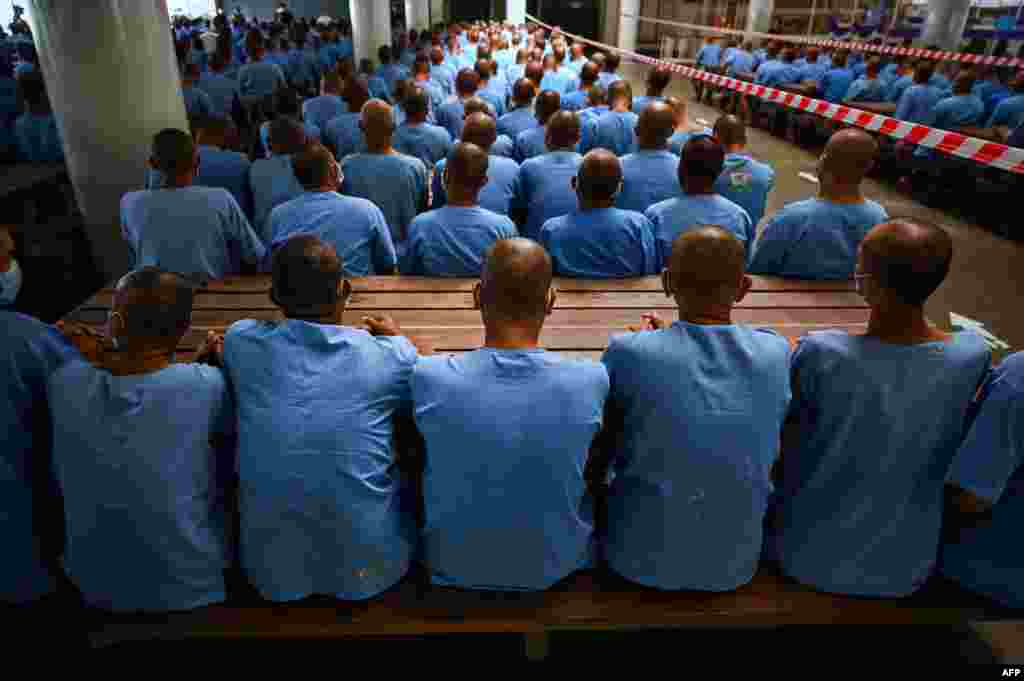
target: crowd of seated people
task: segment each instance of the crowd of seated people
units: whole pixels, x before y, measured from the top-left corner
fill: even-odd
[[[225,568],[237,565],[262,599],[285,603],[316,595],[363,601],[393,588],[418,564],[437,586],[492,590],[545,590],[581,569],[605,569],[631,583],[662,590],[730,591],[750,582],[762,561],[776,562],[785,575],[822,592],[881,597],[911,595],[938,572],[1007,606],[1024,607],[1024,573],[1011,534],[1022,512],[1021,370],[1017,356],[992,369],[989,347],[973,332],[944,333],[927,320],[923,307],[951,269],[953,241],[942,227],[890,216],[861,190],[879,151],[873,136],[854,128],[833,133],[820,160],[818,197],[785,206],[756,231],[773,184],[773,170],[745,153],[746,127],[737,116],[723,116],[710,132],[694,128],[679,101],[662,97],[664,73],[638,102],[609,55],[601,66],[543,33],[487,24],[405,39],[379,73],[391,96],[371,98],[369,83],[341,58],[319,94],[269,121],[269,158],[247,158],[228,149],[233,121],[217,115],[197,117],[191,131],[164,129],[153,138],[147,187],[123,196],[120,227],[132,254],[132,269],[118,281],[102,338],[69,324],[56,328],[1,308],[0,483],[0,528],[8,541],[0,570],[0,600],[26,603],[66,588],[91,607],[117,611],[183,610],[226,601]],[[480,278],[472,294],[485,332],[483,348],[460,354],[435,354],[386,317],[365,317],[357,327],[341,323],[356,276],[396,274]],[[540,348],[540,333],[557,300],[553,277],[631,277],[658,274],[679,312],[675,320],[645,314],[635,329],[613,337],[601,361],[570,359]],[[853,281],[871,312],[866,334],[820,331],[791,343],[774,331],[736,322],[732,313],[753,286],[749,273]],[[283,321],[244,320],[209,338],[191,363],[175,355],[190,324],[197,283],[245,272],[266,272]],[[432,105],[424,85],[402,86],[406,63],[447,94],[436,115],[452,149],[436,162],[427,143],[398,150]],[[503,115],[476,91],[490,54],[501,69],[525,68],[503,91],[513,110]],[[559,105],[578,86],[559,70],[587,71],[592,93],[607,93],[608,109],[587,114]],[[543,132],[543,150],[522,162],[492,153],[500,132]],[[10,307],[22,287],[17,263],[0,228],[0,308]],[[62,517],[61,537],[40,537],[39,508]],[[306,129],[315,111],[323,122],[319,141]],[[517,64],[515,44],[528,48],[527,63]],[[803,68],[785,55],[782,69]],[[671,140],[686,134],[676,155]]]

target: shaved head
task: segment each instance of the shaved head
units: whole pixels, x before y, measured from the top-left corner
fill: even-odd
[[[382,99],[372,99],[362,108],[360,122],[367,138],[380,139],[391,135],[394,128],[394,119],[392,107]]]
[[[292,161],[292,167],[296,178],[305,190],[314,190],[325,186],[329,183],[331,176],[331,169],[335,163],[335,159],[332,153],[325,147],[319,144],[308,147],[300,153],[293,156]]]
[[[282,308],[288,316],[319,316],[326,309],[336,306],[339,298],[339,286],[343,278],[343,264],[334,247],[312,234],[299,234],[289,238],[279,245],[273,256],[271,296],[275,304]]]
[[[589,60],[582,68],[580,72],[580,79],[583,84],[589,85],[598,81],[600,69],[599,65]]]
[[[632,89],[629,83],[624,80],[619,80],[610,84],[608,88],[608,100],[613,107],[617,102],[627,102],[631,107],[632,101]]]
[[[645,149],[657,149],[664,148],[667,144],[674,131],[675,125],[675,114],[671,107],[663,102],[652,102],[640,113],[637,129],[637,138],[639,147]]]
[[[485,322],[542,322],[547,312],[548,298],[552,280],[552,261],[543,247],[535,241],[522,238],[497,241],[487,253],[483,269],[479,296]]]
[[[870,275],[872,283],[907,305],[918,307],[923,306],[926,301],[943,282],[949,271],[953,254],[953,241],[946,231],[935,225],[910,219],[898,219],[875,226],[866,236],[860,247],[859,262],[864,273]]]
[[[353,112],[360,111],[364,105],[370,98],[367,81],[362,78],[353,78],[347,80],[347,84],[342,98],[348,105],[349,111]]]
[[[746,132],[746,126],[741,119],[734,115],[722,115],[716,122],[714,128],[714,134],[721,142],[725,147],[734,146],[743,146],[747,143]]]
[[[494,112],[490,104],[485,100],[479,97],[475,96],[465,100],[464,105],[464,118],[479,113],[485,114],[489,116],[493,116]]]
[[[296,153],[305,147],[307,140],[304,126],[294,118],[281,116],[271,122],[268,135],[271,148],[274,154],[279,155],[292,154]]]
[[[584,158],[576,178],[578,192],[583,199],[595,202],[604,202],[611,201],[619,191],[623,178],[621,163],[614,153],[605,149],[595,149],[587,154]]]
[[[700,226],[682,233],[673,242],[668,264],[668,287],[677,300],[692,303],[708,303],[722,305],[733,305],[742,289],[746,263],[746,251],[743,243],[729,231],[719,226]]]
[[[691,193],[690,188],[699,189],[706,194],[723,170],[725,153],[721,143],[714,138],[706,135],[694,135],[686,144],[683,149],[679,166],[679,180],[681,185],[687,193]]]
[[[165,129],[155,135],[152,147],[151,161],[155,169],[174,176],[180,175],[194,168],[197,157],[197,149],[193,137],[184,131],[173,129]]]
[[[580,121],[578,115],[574,112],[559,110],[548,121],[546,135],[546,146],[549,150],[556,149],[573,149],[580,140]]]
[[[124,275],[115,287],[113,310],[120,319],[120,327],[115,334],[119,342],[125,341],[131,346],[155,346],[168,349],[176,348],[181,338],[190,326],[196,284],[181,275],[164,271],[155,267],[145,267]]]
[[[473,113],[465,118],[461,141],[489,150],[497,140],[496,120],[486,113]]]
[[[486,150],[474,144],[460,141],[455,147],[447,162],[446,170],[452,183],[456,184],[475,191],[479,191],[487,181],[489,160]]]
[[[537,120],[543,125],[547,124],[552,115],[559,111],[561,104],[561,97],[558,92],[551,90],[543,90],[537,98],[535,104],[535,111]]]
[[[541,82],[544,76],[544,68],[542,62],[536,61],[532,61],[527,64],[524,74],[524,77],[530,80],[539,88]]]
[[[866,132],[858,129],[851,128],[837,132],[829,139],[821,159],[821,170],[839,184],[850,185],[860,184],[872,167],[878,152],[878,145],[874,138]]]
[[[521,78],[515,82],[513,89],[513,100],[520,106],[529,104],[534,99],[536,92],[536,86],[533,81],[525,78]]]

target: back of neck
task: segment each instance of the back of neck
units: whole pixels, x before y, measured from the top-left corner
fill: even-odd
[[[867,331],[865,335],[886,342],[895,344],[912,345],[921,343],[948,340],[950,335],[931,325],[925,316],[923,308],[899,305],[884,309],[877,307],[872,307]]]

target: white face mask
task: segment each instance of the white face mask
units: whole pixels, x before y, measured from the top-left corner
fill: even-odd
[[[22,287],[23,281],[23,276],[19,264],[16,259],[11,259],[10,266],[6,272],[0,272],[0,307],[8,307],[14,304]]]

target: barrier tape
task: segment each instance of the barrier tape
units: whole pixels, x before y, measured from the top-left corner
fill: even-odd
[[[687,78],[706,82],[791,108],[900,140],[1017,174],[1024,174],[1024,150],[948,131],[903,121],[894,118],[744,81],[645,56],[569,33],[546,24],[527,14],[527,19],[549,30],[556,30],[574,40],[586,43],[605,51],[613,51],[635,62],[666,68]]]
[[[854,42],[816,39],[793,35],[779,35],[734,29],[729,29],[677,22],[673,21],[623,13],[622,17],[709,33],[724,35],[764,39],[783,42],[862,52],[871,52],[889,55],[903,55],[937,61],[949,61],[996,66],[1008,66],[1017,67],[1024,66],[1024,59],[973,54],[956,52],[934,51],[921,48],[913,48],[879,45],[862,42]]]

